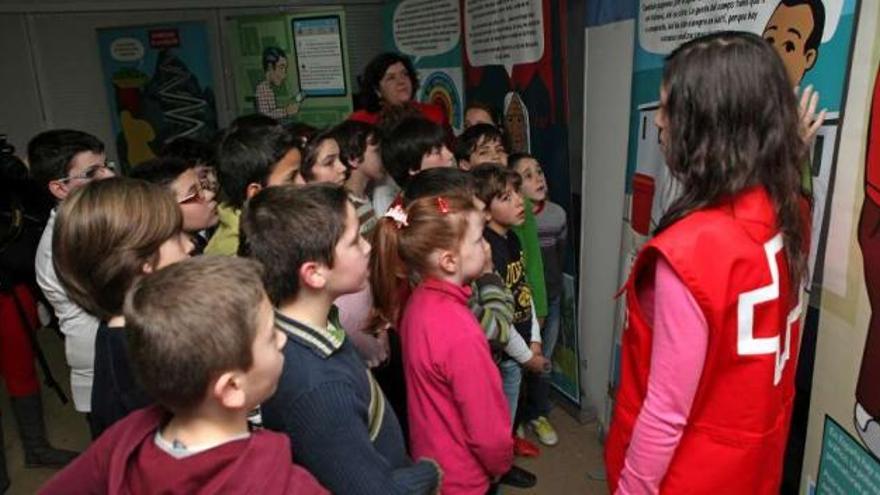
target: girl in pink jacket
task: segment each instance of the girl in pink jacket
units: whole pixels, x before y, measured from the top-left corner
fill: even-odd
[[[502,388],[498,369],[493,362],[485,335],[467,305],[470,290],[469,283],[481,274],[485,265],[491,262],[489,248],[483,238],[484,216],[470,197],[436,196],[416,200],[405,210],[396,206],[380,221],[375,248],[379,261],[385,268],[381,272],[393,278],[403,263],[412,278],[420,281],[408,299],[401,318],[400,329],[407,389],[411,452],[414,458],[427,457],[437,460],[443,471],[441,493],[484,495],[491,483],[510,468],[513,457],[513,444],[509,429],[510,413]]]

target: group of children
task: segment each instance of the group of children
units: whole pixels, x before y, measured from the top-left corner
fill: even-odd
[[[476,123],[455,140],[442,127],[413,113],[400,112],[373,125],[351,119],[321,133],[303,125],[284,127],[265,115],[238,118],[210,145],[189,140],[171,142],[156,159],[134,166],[127,177],[116,177],[97,138],[77,131],[51,130],[35,137],[28,148],[32,174],[58,201],[36,259],[40,285],[60,318],[78,407],[87,417],[95,443],[42,488],[44,492],[118,491],[341,493],[488,493],[500,483],[533,487],[535,476],[512,465],[514,455],[538,455],[539,448],[524,438],[523,425],[531,428],[543,445],[554,445],[559,439],[548,419],[550,359],[558,334],[567,220],[563,208],[551,202],[541,164],[529,154],[508,155],[503,131],[491,122]]]

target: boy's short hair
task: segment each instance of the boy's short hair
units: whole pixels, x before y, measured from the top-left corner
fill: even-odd
[[[468,173],[460,169],[452,167],[441,167],[425,170],[412,178],[403,194],[403,202],[406,207],[412,202],[423,197],[447,195],[474,196],[476,192],[476,185],[473,177]]]
[[[259,119],[245,120],[239,119],[233,123],[221,139],[218,148],[218,155],[220,182],[227,201],[232,207],[241,208],[245,201],[247,185],[255,183],[265,186],[268,179],[277,164],[295,146],[295,142],[288,132],[273,119],[265,121]]]
[[[139,164],[134,167],[129,174],[130,178],[143,180],[166,187],[173,183],[179,176],[188,170],[195,167],[195,163],[186,161],[184,159],[172,156],[154,158]]]
[[[379,144],[379,136],[377,128],[370,124],[358,121],[347,120],[336,126],[332,131],[340,150],[340,159],[347,168],[351,169],[351,162],[355,160],[362,159],[367,149],[368,145],[375,145]]]
[[[214,166],[216,160],[215,151],[212,145],[203,141],[187,137],[179,137],[165,144],[161,149],[159,155],[162,157],[173,157],[181,159],[193,166],[203,165],[206,166]]]
[[[445,132],[441,126],[422,117],[409,117],[402,120],[393,127],[383,139],[382,154],[383,163],[386,169],[398,185],[405,188],[411,176],[410,172],[416,172],[420,170],[423,157],[428,153],[440,147],[445,145]]]
[[[500,196],[512,185],[517,191],[521,186],[522,180],[519,174],[499,164],[482,164],[474,168],[470,172],[474,178],[476,185],[476,195],[485,203],[488,208],[493,200]]]
[[[231,257],[200,256],[171,265],[145,277],[136,282],[125,298],[124,312],[131,359],[140,384],[151,398],[175,413],[189,411],[201,404],[212,381],[221,373],[233,370],[247,371],[253,364],[253,343],[257,332],[260,304],[264,296],[260,265],[253,260]]]
[[[318,128],[303,122],[291,122],[283,125],[285,128],[292,137],[297,147],[302,151],[304,151],[307,145],[315,135],[319,132]]]
[[[487,113],[494,124],[497,126],[500,122],[499,113],[497,109],[481,101],[473,100],[468,102],[465,108],[464,113],[465,114],[472,109],[481,110]]]
[[[383,138],[387,138],[390,134],[402,121],[412,118],[420,118],[424,119],[425,117],[421,109],[412,102],[406,102],[402,104],[390,106],[382,109],[375,124]]]
[[[252,113],[237,117],[231,122],[226,131],[228,133],[238,129],[245,128],[272,127],[270,126],[280,125],[279,121],[267,115],[259,113]]]
[[[512,154],[508,156],[508,166],[511,170],[515,170],[518,163],[523,160],[528,159],[537,160],[534,156],[528,153],[524,152],[518,152]]]
[[[97,137],[82,131],[67,129],[57,129],[40,133],[31,139],[27,146],[28,161],[32,177],[41,188],[46,188],[51,181],[63,178],[69,173],[70,163],[77,154],[84,152],[103,153],[105,149],[104,145]]]
[[[320,146],[324,141],[331,140],[336,140],[336,136],[333,127],[322,131],[312,137],[306,144],[303,154],[301,163],[300,172],[304,179],[308,182],[314,180],[312,170],[317,162]]]
[[[99,181],[93,181],[75,190],[60,204],[53,232],[53,262],[57,274],[70,299],[101,320],[107,320],[122,313],[125,292],[142,273],[144,264],[158,263],[158,250],[164,242],[182,231],[182,214],[172,195],[163,187],[140,180],[123,177],[115,177]]]
[[[276,305],[296,297],[300,288],[299,270],[305,262],[320,262],[332,267],[335,247],[344,232],[348,195],[343,187],[325,183],[315,183],[302,186],[287,185],[263,189],[247,202],[243,210],[240,223],[241,239],[239,254],[253,258],[261,262],[264,267],[263,280],[270,299]]]
[[[471,155],[476,149],[480,141],[491,142],[498,141],[506,149],[508,149],[505,136],[502,130],[495,126],[490,124],[481,123],[468,128],[456,139],[455,154],[457,160],[469,160]]]

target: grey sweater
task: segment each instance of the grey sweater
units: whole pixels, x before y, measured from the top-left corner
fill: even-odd
[[[545,282],[546,286],[548,301],[561,297],[563,289],[562,283],[562,276],[566,259],[567,219],[565,210],[559,205],[548,200],[541,211],[536,214],[537,229],[544,265]]]

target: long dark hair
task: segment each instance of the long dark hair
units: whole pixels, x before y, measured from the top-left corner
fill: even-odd
[[[694,39],[680,46],[667,57],[662,86],[668,97],[661,107],[667,119],[665,157],[672,174],[682,185],[682,192],[660,221],[655,233],[659,233],[689,213],[753,186],[763,186],[775,205],[777,225],[784,237],[784,250],[788,260],[790,277],[794,287],[799,287],[807,272],[805,246],[806,230],[800,205],[804,198],[801,186],[801,172],[807,156],[807,147],[800,136],[797,102],[783,63],[770,44],[757,35],[739,32],[720,32]]]

